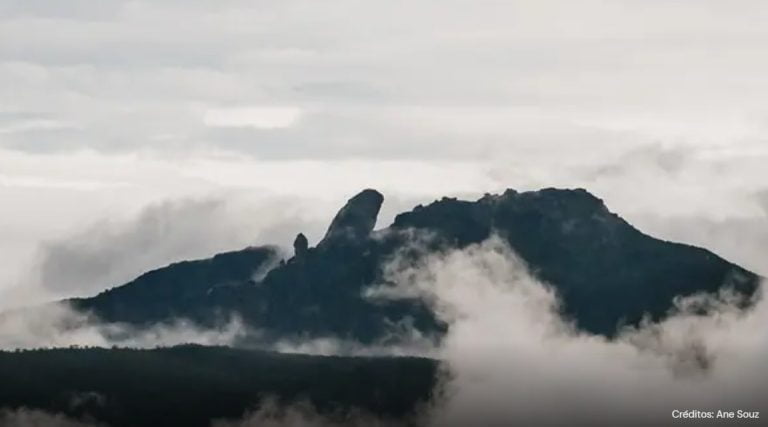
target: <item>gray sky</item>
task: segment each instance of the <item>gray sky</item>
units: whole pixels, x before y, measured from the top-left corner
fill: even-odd
[[[295,231],[318,236],[340,203],[363,187],[376,187],[387,195],[381,227],[398,211],[442,195],[473,196],[506,188],[531,189],[547,186],[584,187],[605,199],[610,208],[653,235],[705,245],[732,260],[768,275],[767,246],[768,79],[768,6],[762,1],[653,0],[619,1],[496,1],[468,0],[352,1],[172,0],[150,1],[88,0],[3,0],[0,4],[0,297],[9,289],[17,300],[37,289],[55,290],[55,295],[90,291],[119,283],[146,269],[179,259],[255,243],[289,244]],[[96,268],[84,268],[95,257]]]

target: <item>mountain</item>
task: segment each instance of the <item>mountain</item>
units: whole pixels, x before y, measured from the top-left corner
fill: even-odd
[[[434,250],[461,248],[498,234],[530,267],[534,275],[555,287],[562,299],[563,314],[583,330],[611,337],[622,324],[637,324],[645,314],[660,320],[673,305],[674,297],[729,288],[748,296],[755,291],[759,278],[755,274],[728,262],[705,249],[656,239],[640,232],[606,207],[603,201],[582,189],[547,189],[525,192],[509,190],[499,195],[486,195],[475,202],[445,198],[398,215],[388,228],[373,231],[384,196],[370,188],[351,198],[332,221],[324,238],[312,248],[303,234],[297,234],[294,257],[280,260],[277,249],[267,246],[220,254],[210,259],[177,263],[145,274],[131,282],[90,298],[69,300],[75,308],[91,311],[105,321],[150,324],[182,317],[204,325],[214,325],[234,313],[262,332],[261,339],[332,336],[369,343],[386,339],[393,325],[405,320],[424,333],[441,334],[447,329],[423,303],[416,301],[369,301],[361,295],[365,288],[382,280],[381,267],[395,254],[413,244],[414,235],[430,234],[429,247]]]
[[[332,357],[284,354],[219,347],[180,346],[151,350],[80,348],[0,352],[0,404],[3,410],[33,408],[51,413],[62,413],[74,418],[88,417],[113,427],[134,426],[167,426],[208,427],[213,419],[236,419],[258,408],[267,397],[286,405],[309,403],[321,414],[332,417],[361,411],[375,417],[405,421],[430,399],[437,380],[438,365],[434,360],[406,357]],[[3,425],[3,413],[0,409],[0,425]],[[44,425],[31,423],[22,425]]]

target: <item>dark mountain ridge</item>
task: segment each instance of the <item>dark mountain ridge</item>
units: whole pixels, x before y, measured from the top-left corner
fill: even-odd
[[[381,267],[421,233],[430,235],[429,249],[463,248],[498,234],[529,266],[535,276],[555,287],[561,298],[563,314],[584,331],[611,336],[624,324],[637,324],[645,314],[660,320],[673,306],[673,298],[701,292],[715,293],[725,288],[750,296],[756,289],[760,277],[701,248],[659,240],[640,232],[606,207],[603,201],[583,189],[569,190],[549,188],[538,191],[520,192],[509,190],[500,195],[486,195],[475,202],[446,198],[398,215],[390,227],[372,232],[384,197],[375,190],[365,190],[348,201],[333,220],[324,238],[312,248],[301,233],[294,242],[295,256],[282,261],[273,246],[256,247],[220,254],[210,259],[177,263],[142,275],[133,281],[90,298],[69,300],[74,307],[92,312],[105,321],[150,324],[184,317],[202,325],[213,325],[235,313],[269,340],[290,337],[334,337],[365,342],[381,341],[390,335],[393,325],[405,321],[423,333],[439,335],[447,329],[422,302],[410,300],[373,302],[363,297],[364,289],[383,280]],[[276,264],[266,275],[254,274]]]

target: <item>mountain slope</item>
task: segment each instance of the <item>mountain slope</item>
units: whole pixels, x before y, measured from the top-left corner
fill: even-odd
[[[360,296],[365,288],[381,280],[381,267],[395,253],[413,243],[414,235],[429,233],[431,249],[461,248],[499,234],[529,265],[536,276],[556,287],[563,301],[563,311],[581,330],[611,336],[621,324],[636,324],[646,313],[657,320],[672,307],[674,297],[699,292],[715,292],[727,286],[747,295],[755,291],[759,277],[701,248],[658,240],[644,234],[607,209],[603,202],[584,190],[547,189],[529,192],[507,191],[501,195],[487,195],[475,202],[446,198],[398,215],[390,228],[372,232],[383,198],[375,190],[366,190],[351,199],[335,217],[323,241],[309,248],[303,235],[297,236],[295,257],[281,261],[262,278],[254,274],[274,262],[276,252],[266,246],[218,255],[211,260],[175,264],[149,273],[125,285],[93,297],[71,301],[77,308],[90,310],[107,321],[150,323],[184,317],[206,325],[215,323],[230,313],[238,313],[247,323],[261,330],[264,338],[330,336],[368,342],[385,339],[397,323],[405,321],[423,332],[440,334],[445,328],[422,303],[411,301],[371,302]]]
[[[656,320],[667,312],[674,297],[699,292],[716,292],[726,286],[746,294],[754,292],[757,278],[753,273],[726,261],[705,249],[659,240],[643,234],[617,215],[610,212],[601,200],[584,190],[545,189],[540,191],[520,193],[510,190],[499,196],[487,195],[476,202],[466,202],[447,198],[396,217],[393,228],[430,229],[453,245],[461,247],[485,239],[493,232],[499,234],[529,265],[537,277],[553,285],[563,300],[565,313],[573,319],[581,329],[610,336],[619,322],[635,325],[646,312]]]

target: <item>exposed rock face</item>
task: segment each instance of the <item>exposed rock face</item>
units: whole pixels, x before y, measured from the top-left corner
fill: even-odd
[[[350,199],[342,209],[337,213],[327,231],[326,235],[320,243],[322,245],[340,241],[359,241],[368,237],[372,231],[376,223],[377,217],[383,202],[383,196],[378,191],[370,189],[366,189]]]
[[[294,255],[296,259],[301,259],[305,256],[308,251],[308,241],[306,237],[303,233],[299,233],[296,237],[293,244],[294,250]]]

